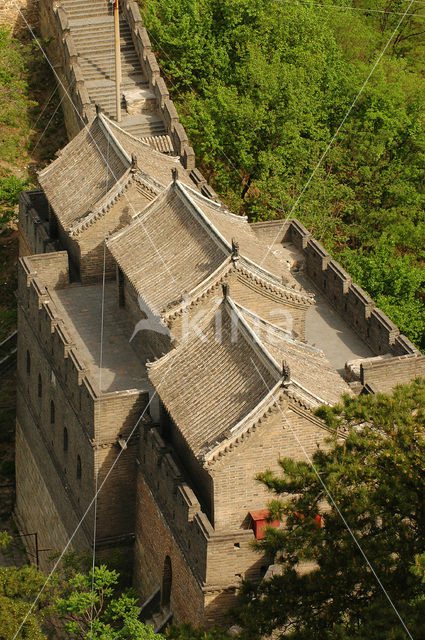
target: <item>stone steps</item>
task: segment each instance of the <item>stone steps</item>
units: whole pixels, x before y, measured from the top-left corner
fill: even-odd
[[[87,83],[104,80],[111,80],[115,81],[115,66],[113,62],[108,62],[103,65],[98,65],[89,60],[81,64],[85,80]],[[134,84],[136,89],[137,82],[142,78],[142,84],[147,84],[139,66],[129,63],[127,64],[122,64],[121,71],[122,85],[127,84]]]
[[[114,25],[112,5],[106,0],[60,0],[68,17],[73,40],[79,55],[79,63],[81,67],[90,99],[94,104],[98,104],[108,117],[116,120],[115,74]],[[148,88],[147,78],[145,77],[133,43],[130,28],[124,17],[120,14],[121,69],[122,75],[121,92]],[[162,117],[156,113],[146,111],[136,115],[130,115],[126,113],[124,97],[121,102],[122,115],[121,127],[136,137],[163,136],[167,133]]]
[[[82,0],[61,0],[61,3],[71,20],[74,16],[80,18],[84,16],[88,17],[97,16],[101,13],[107,15],[111,15],[113,11],[112,5],[106,0],[89,0],[87,3]]]

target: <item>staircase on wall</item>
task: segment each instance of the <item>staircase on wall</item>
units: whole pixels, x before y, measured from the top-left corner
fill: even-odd
[[[139,611],[139,620],[153,627],[155,633],[160,633],[164,631],[168,624],[171,624],[173,620],[173,615],[170,609],[161,607],[161,590],[158,586],[142,605]]]
[[[71,34],[77,49],[87,91],[92,102],[100,106],[106,115],[116,121],[115,64],[115,51],[113,5],[109,0],[59,0],[67,15]],[[120,15],[121,62],[122,70],[121,95],[122,119],[119,126],[134,136],[142,138],[166,136],[167,132],[162,118],[155,110],[153,100],[149,102],[149,84],[140,64],[133,42],[129,26],[124,16]],[[146,97],[145,108],[128,107],[124,96],[134,96],[138,94]]]

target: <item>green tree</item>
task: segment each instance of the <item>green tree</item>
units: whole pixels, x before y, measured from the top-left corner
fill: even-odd
[[[389,597],[414,638],[425,636],[425,594],[424,565],[425,524],[425,380],[417,380],[410,385],[398,386],[391,395],[346,397],[339,406],[320,408],[317,413],[326,423],[332,434],[327,448],[316,450],[311,463],[280,459],[282,474],[276,475],[269,471],[262,473],[258,479],[276,495],[269,505],[272,519],[279,518],[285,521],[284,529],[268,529],[265,539],[256,543],[259,550],[266,553],[269,561],[281,564],[281,574],[257,585],[246,583],[242,590],[243,605],[241,615],[246,637],[251,640],[276,630],[294,640],[360,639],[373,638],[379,640],[408,637],[390,602]],[[323,526],[317,527],[316,515],[321,515]]]
[[[69,581],[69,587],[66,593],[55,599],[53,610],[57,613],[64,626],[69,638],[81,640],[153,640],[161,637],[154,633],[153,628],[140,622],[138,618],[139,610],[137,594],[131,590],[117,591],[119,576],[118,572],[109,570],[105,565],[95,567],[93,572],[77,572]]]
[[[14,637],[23,620],[27,614],[28,610],[43,584],[45,579],[42,573],[33,566],[26,566],[21,568],[13,567],[0,567],[0,640],[9,640]],[[46,638],[42,630],[43,615],[37,609],[27,617],[18,635],[16,640],[42,640]],[[5,549],[11,542],[11,537],[5,532],[0,532],[0,549]]]

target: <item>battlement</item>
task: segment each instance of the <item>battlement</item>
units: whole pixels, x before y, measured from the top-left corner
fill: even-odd
[[[69,286],[68,256],[65,251],[22,258],[20,262],[18,281],[19,302],[38,337],[56,377],[60,378],[67,391],[67,397],[77,413],[84,422],[84,429],[90,439],[98,438],[98,433],[102,440],[107,442],[115,440],[118,435],[127,437],[139,414],[147,404],[148,398],[146,391],[132,388],[99,392],[99,381],[97,375],[82,353],[80,339],[71,334],[65,315],[54,293]],[[101,420],[97,408],[100,400],[102,404]]]
[[[48,203],[42,191],[37,191],[25,192],[20,192],[19,201],[18,217],[19,239],[20,241],[19,252],[20,256],[38,253],[36,254],[57,251],[56,242],[50,237],[49,230],[49,226]]]
[[[410,382],[417,377],[425,377],[425,356],[419,353],[414,353],[390,358],[380,361],[365,361],[360,364],[360,382],[371,392],[390,393],[395,383],[400,384],[405,384]]]
[[[197,497],[186,481],[184,474],[177,464],[171,452],[155,426],[143,425],[140,447],[139,470],[142,474],[175,536],[194,573],[201,584],[233,586],[239,582],[241,575],[255,579],[259,576],[262,559],[251,550],[250,544],[254,537],[251,529],[242,529],[216,532],[205,514]],[[227,557],[227,566],[223,566],[222,557]]]
[[[319,242],[315,240],[302,224],[297,220],[291,220],[287,233],[287,237],[303,254],[305,258],[305,269],[306,273],[319,290],[323,293],[332,305],[370,348],[377,355],[389,353],[395,356],[405,355],[419,352],[405,336],[400,335],[400,331],[388,317],[378,308],[370,297],[360,286],[355,283],[349,275],[331,256]]]
[[[250,226],[260,241],[265,243],[266,246],[269,243],[281,243],[285,241],[290,227],[290,223],[284,220],[274,220],[270,221],[251,223]]]

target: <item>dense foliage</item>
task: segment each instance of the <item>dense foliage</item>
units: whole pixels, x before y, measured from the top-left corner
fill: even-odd
[[[218,628],[212,628],[208,629],[200,628],[196,628],[192,625],[188,623],[182,623],[178,625],[172,625],[165,630],[165,638],[172,640],[231,640],[232,637],[225,630]]]
[[[0,640],[9,640],[14,637],[32,602],[37,595],[45,579],[42,573],[33,566],[26,566],[22,568],[0,566]],[[37,610],[29,615],[18,635],[18,639],[44,640],[46,637],[42,631],[42,617]],[[13,539],[5,532],[0,531],[0,552],[9,546]]]
[[[20,191],[28,186],[35,179],[34,171],[38,163],[45,164],[65,142],[66,137],[57,95],[54,89],[54,79],[46,62],[37,46],[27,33],[19,39],[13,36],[11,27],[0,24],[0,228],[13,217],[14,211]]]
[[[333,254],[353,271],[363,287],[379,298],[379,303],[417,345],[425,347],[424,301],[425,217],[424,171],[425,167],[425,84],[423,78],[425,8],[413,3],[382,59],[306,190],[302,191],[320,159],[408,5],[400,0],[377,0],[374,4],[341,0],[340,5],[359,9],[367,7],[389,13],[377,13],[273,0],[141,0],[143,16],[162,65],[173,87],[173,96],[203,169],[217,190],[235,212],[246,212],[252,220],[297,216]],[[385,258],[384,266],[372,258],[378,242]],[[377,289],[376,282],[385,270],[385,284]]]
[[[30,47],[22,45],[10,36],[10,29],[5,26],[0,26],[0,127],[1,131],[0,146],[0,225],[10,219],[18,200],[19,192],[27,185],[27,176],[15,176],[13,172],[25,145],[24,140],[30,128],[29,110],[37,104],[30,100],[28,94],[28,83],[26,77],[27,65],[25,56],[30,55]]]
[[[154,633],[153,627],[139,621],[139,606],[137,593],[120,586],[120,573],[103,565],[94,568],[88,567],[87,559],[70,554],[63,561],[59,570],[46,583],[46,576],[33,566],[13,567],[0,567],[0,640],[10,640],[19,631],[17,639],[44,640],[58,636],[76,640],[160,640],[164,637]],[[12,542],[12,538],[4,532],[0,532],[0,549],[8,546]],[[37,596],[39,596],[37,604],[30,610]],[[42,592],[39,597],[41,587],[46,587]]]
[[[256,544],[272,562],[281,563],[282,574],[256,585],[246,584],[243,591],[244,605],[242,616],[247,638],[252,640],[277,629],[293,640],[382,639],[409,637],[389,599],[414,638],[425,637],[425,556],[425,380],[418,380],[410,385],[398,386],[392,395],[346,397],[339,406],[322,408],[318,413],[325,421],[333,435],[328,450],[317,449],[311,464],[287,459],[280,460],[282,472],[279,476],[266,471],[258,478],[276,495],[269,505],[273,519],[285,519],[285,530],[268,528],[266,538]],[[318,526],[316,515],[322,516],[322,527]],[[340,436],[349,433],[344,441]]]
[[[138,594],[130,590],[117,592],[119,574],[113,570],[109,570],[105,565],[101,565],[88,572],[77,572],[69,581],[69,587],[65,594],[55,600],[54,608],[63,624],[68,638],[78,640],[153,640],[161,637],[153,632],[153,628],[142,623],[138,618],[139,613]]]

